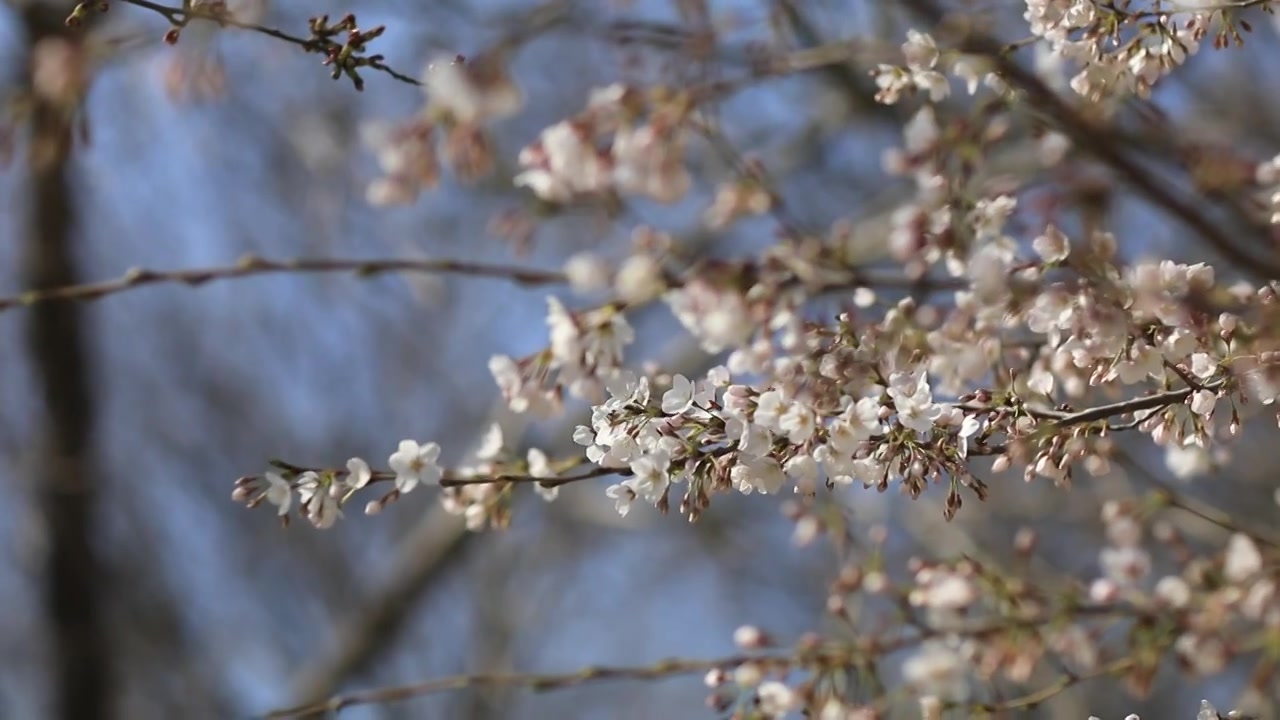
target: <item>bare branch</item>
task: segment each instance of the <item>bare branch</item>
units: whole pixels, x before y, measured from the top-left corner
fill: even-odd
[[[181,284],[194,287],[209,282],[272,274],[350,273],[358,277],[367,277],[386,273],[448,274],[506,280],[525,287],[568,284],[566,273],[556,270],[543,270],[511,265],[450,259],[385,258],[381,259],[309,258],[274,260],[247,254],[233,265],[167,271],[134,267],[120,277],[112,280],[31,291],[0,298],[0,312],[20,307],[59,301],[90,301],[149,285],[164,284]],[[818,294],[839,291],[858,287],[952,289],[963,288],[964,283],[953,279],[931,278],[914,279],[901,273],[867,271],[856,268],[842,268],[849,276],[845,279],[816,286],[813,291]],[[680,279],[668,278],[673,287],[680,284]]]
[[[754,660],[778,660],[777,656],[735,655],[707,660],[663,660],[651,665],[626,667],[590,666],[569,673],[461,675],[446,677],[417,684],[384,688],[336,696],[320,702],[274,711],[265,716],[269,719],[314,717],[326,713],[335,713],[350,706],[394,702],[446,691],[477,687],[520,686],[539,691],[561,689],[599,681],[630,679],[634,680],[657,679],[707,672],[717,668],[733,668]],[[782,660],[790,660],[790,656],[782,656]]]
[[[450,259],[381,259],[369,260],[322,258],[305,258],[272,260],[246,254],[235,265],[171,271],[162,271],[140,268],[131,269],[118,279],[85,284],[28,291],[19,295],[0,298],[0,311],[54,301],[90,301],[147,285],[160,284],[181,284],[196,286],[209,282],[268,274],[350,273],[362,277],[391,272],[435,274],[450,274],[503,279],[526,286],[563,284],[568,281],[562,272],[531,269],[515,266],[472,262]]]

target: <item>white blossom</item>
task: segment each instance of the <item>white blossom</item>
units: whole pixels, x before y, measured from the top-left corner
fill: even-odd
[[[267,472],[263,475],[267,483],[267,488],[264,494],[267,502],[277,507],[278,516],[286,516],[292,503],[292,489],[289,482],[276,472]]]
[[[612,148],[614,185],[623,193],[643,195],[661,202],[673,202],[685,196],[693,181],[684,164],[683,143],[679,134],[669,136],[652,125],[643,125],[637,128],[623,128],[617,132]]]
[[[389,457],[389,465],[396,474],[395,487],[401,494],[408,494],[420,484],[437,484],[441,479],[443,472],[437,462],[441,449],[439,445],[433,442],[423,444],[407,439],[401,441],[397,451]]]
[[[1247,535],[1240,533],[1234,533],[1229,540],[1224,563],[1223,574],[1229,582],[1239,583],[1249,579],[1260,572],[1263,567],[1263,558],[1255,542]]]
[[[912,154],[918,154],[931,150],[938,141],[940,133],[932,106],[924,105],[911,119],[904,128],[905,149]]]
[[[781,720],[795,707],[796,699],[794,692],[786,684],[776,681],[766,681],[757,688],[757,697],[759,701],[759,711],[765,718]]]
[[[536,478],[554,478],[555,474],[545,453],[537,448],[530,448],[527,452],[527,462],[530,476]],[[559,495],[560,486],[546,487],[539,483],[534,483],[534,488],[538,495],[548,502],[555,500]]]
[[[704,350],[714,353],[745,344],[754,330],[744,298],[738,293],[726,288],[719,288],[706,281],[696,280],[666,294],[665,299],[677,318],[686,329],[699,339]]]
[[[875,398],[864,397],[844,410],[829,427],[829,442],[833,450],[842,455],[854,455],[862,442],[882,432],[883,426],[879,418],[880,404]]]
[[[672,387],[665,392],[662,398],[661,405],[662,411],[667,414],[676,415],[686,412],[695,402],[696,387],[695,383],[682,374],[677,374],[672,377]]]
[[[601,290],[608,287],[611,273],[608,263],[596,253],[588,252],[580,252],[567,259],[563,267],[564,272],[572,288],[577,292],[584,293]]]
[[[520,91],[503,71],[496,67],[493,59],[487,58],[478,63],[462,62],[447,56],[441,56],[428,65],[422,79],[424,89],[432,102],[446,109],[457,122],[466,123],[508,117],[519,109],[523,101]]]
[[[935,695],[947,701],[962,702],[969,697],[969,686],[967,674],[968,663],[957,647],[943,641],[930,640],[921,644],[916,652],[906,659],[902,667],[904,679],[920,693]]]
[[[670,460],[666,453],[658,452],[652,452],[641,456],[631,461],[630,466],[633,476],[630,481],[630,487],[648,503],[657,503],[666,492],[669,485],[668,467]]]
[[[327,529],[333,526],[342,515],[338,500],[332,496],[319,474],[313,471],[306,471],[297,480],[299,500],[306,518],[318,529]]]
[[[789,441],[794,444],[800,444],[805,442],[813,435],[817,428],[816,417],[812,410],[801,402],[792,402],[777,420],[778,432],[785,433]]]
[[[657,259],[647,254],[634,254],[623,261],[614,279],[614,287],[620,299],[625,302],[635,304],[643,303],[661,294],[665,288],[662,267]]]
[[[615,508],[620,516],[624,517],[629,513],[631,505],[637,496],[636,491],[625,482],[609,486],[606,490],[606,495],[610,498],[614,500]]]
[[[891,375],[888,392],[894,403],[898,419],[902,425],[918,432],[928,432],[945,411],[944,407],[933,402],[931,393],[925,374],[921,372],[898,372]]]
[[[565,203],[580,194],[601,192],[610,186],[612,171],[610,162],[601,156],[589,134],[582,128],[567,120],[544,129],[537,142],[521,151],[518,162],[527,169],[515,176],[514,183],[517,187],[527,187],[539,197],[550,202]]]
[[[1165,446],[1165,459],[1166,465],[1175,477],[1184,480],[1207,474],[1212,468],[1212,459],[1207,451],[1196,445],[1181,445],[1177,443],[1171,443]]]
[[[766,494],[778,494],[786,481],[786,476],[778,462],[770,457],[744,457],[730,470],[730,476],[734,486],[744,493],[748,494],[754,490]]]
[[[341,488],[344,492],[352,492],[364,488],[372,478],[372,470],[365,460],[356,457],[348,460],[346,465],[347,475],[343,483],[335,483],[334,488]],[[336,493],[334,497],[340,497]]]
[[[1060,262],[1066,259],[1069,253],[1069,243],[1065,235],[1055,227],[1051,225],[1045,231],[1033,241],[1033,247],[1037,254],[1046,262]]]

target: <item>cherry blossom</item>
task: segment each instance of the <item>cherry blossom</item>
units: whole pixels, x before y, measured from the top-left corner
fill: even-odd
[[[627,482],[610,485],[606,490],[606,495],[610,498],[614,500],[616,509],[620,516],[625,517],[628,513],[632,503],[637,498],[637,491]]]
[[[290,484],[277,473],[269,472],[263,475],[269,486],[264,494],[265,499],[271,504],[277,507],[279,516],[285,516],[289,511],[292,499],[292,490]]]
[[[961,649],[942,641],[931,641],[921,646],[919,651],[905,660],[902,669],[905,680],[923,694],[936,696],[946,701],[963,701],[970,693],[967,669],[968,664]]]
[[[305,516],[317,529],[326,529],[332,527],[342,515],[338,501],[328,490],[328,482],[317,473],[313,471],[307,471],[300,476],[297,483],[300,505]]]
[[[898,420],[902,425],[918,432],[929,432],[937,421],[943,416],[945,409],[942,405],[935,404],[925,374],[920,372],[896,372],[890,378],[890,384],[887,391],[894,404]]]
[[[389,457],[388,464],[395,473],[395,487],[401,494],[408,494],[420,484],[437,484],[442,476],[442,470],[436,463],[441,451],[440,446],[433,442],[420,444],[412,440],[402,440],[396,452]]]
[[[441,56],[429,63],[422,77],[423,87],[430,101],[446,113],[451,121],[464,124],[500,119],[514,114],[523,103],[520,90],[508,76],[499,56],[488,57],[473,61]]]

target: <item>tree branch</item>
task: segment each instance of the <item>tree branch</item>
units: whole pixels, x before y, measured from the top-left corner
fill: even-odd
[[[441,692],[476,687],[523,687],[536,692],[558,690],[596,682],[618,680],[654,680],[718,670],[731,670],[750,662],[772,668],[820,668],[825,671],[853,666],[945,636],[983,638],[1010,632],[1020,632],[1048,625],[1063,617],[1064,609],[1023,617],[1006,617],[975,621],[966,627],[949,624],[946,628],[920,625],[918,632],[903,633],[897,628],[888,629],[883,636],[864,637],[854,641],[813,646],[801,643],[789,650],[783,649],[766,652],[745,653],[710,659],[668,659],[642,666],[589,666],[563,673],[468,674],[445,677],[414,684],[336,695],[326,700],[274,711],[264,716],[268,720],[315,717],[327,713],[336,713],[351,706],[396,702]],[[1067,613],[1072,617],[1141,617],[1146,611],[1139,608],[1096,605],[1072,605]],[[1074,683],[1108,672],[1078,678]],[[1114,664],[1103,667],[1115,673]]]
[[[635,680],[656,679],[707,672],[717,668],[732,668],[754,660],[777,660],[777,657],[753,655],[737,655],[721,658],[702,660],[686,660],[670,659],[644,666],[589,666],[569,673],[455,675],[411,685],[384,688],[335,696],[326,700],[271,712],[264,717],[271,719],[313,717],[327,713],[335,713],[352,706],[394,702],[446,691],[477,687],[520,686],[536,691],[556,690],[601,681],[629,679]],[[790,660],[789,654],[780,659]]]
[[[0,312],[22,307],[62,301],[92,301],[149,285],[178,284],[194,287],[210,282],[273,274],[304,274],[349,273],[358,277],[367,277],[387,273],[448,274],[504,280],[526,287],[568,284],[568,277],[559,270],[542,270],[511,265],[447,259],[379,259],[305,258],[273,260],[247,254],[233,265],[166,271],[134,267],[120,277],[112,280],[35,289],[16,295],[0,297]],[[964,281],[947,278],[912,279],[901,273],[867,271],[856,268],[843,268],[848,274],[847,278],[813,288],[815,295],[859,287],[953,289],[964,288]],[[680,280],[672,278],[672,286],[680,284]]]
[[[525,286],[564,284],[568,281],[563,272],[531,269],[515,266],[472,262],[449,259],[380,259],[370,260],[319,258],[272,260],[246,254],[235,265],[170,271],[133,268],[117,279],[92,283],[35,289],[15,296],[0,297],[0,312],[23,306],[29,306],[56,301],[91,301],[148,285],[163,284],[183,284],[194,287],[209,282],[269,274],[349,273],[361,277],[393,272],[431,274],[449,274],[504,279]]]
[[[255,32],[298,46],[308,53],[325,53],[328,49],[325,43],[315,38],[306,38],[290,34],[280,30],[253,23],[238,20],[228,12],[216,12],[201,6],[188,9],[168,6],[146,0],[123,0],[125,3],[149,10],[163,16],[173,27],[181,28],[195,18],[217,23],[222,26]],[[367,63],[362,66],[384,73],[401,82],[421,87],[421,82],[413,77],[395,70],[384,63],[378,55],[367,59]]]

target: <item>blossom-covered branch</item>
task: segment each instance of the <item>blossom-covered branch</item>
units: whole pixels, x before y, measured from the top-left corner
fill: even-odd
[[[788,649],[756,626],[740,626],[732,636],[741,653],[713,659],[670,659],[639,666],[590,666],[564,673],[466,674],[405,685],[344,694],[267,714],[269,718],[304,717],[365,704],[396,702],[440,692],[476,687],[515,686],[537,692],[565,689],[592,682],[656,679],[703,673],[710,707],[723,711],[736,707],[756,708],[761,718],[781,718],[800,708],[817,717],[881,718],[912,696],[889,690],[877,682],[887,658],[905,650],[917,651],[902,666],[908,690],[924,693],[917,703],[924,719],[938,718],[946,708],[973,714],[1013,711],[1036,706],[1077,685],[1106,678],[1121,678],[1130,683],[1150,683],[1152,655],[1175,643],[1177,629],[1194,624],[1177,583],[1167,583],[1155,598],[1132,595],[1123,603],[1113,594],[1096,603],[1082,602],[1069,593],[1053,602],[1030,586],[1004,586],[997,570],[966,560],[951,564],[918,564],[909,583],[894,585],[879,569],[850,567],[841,572],[827,607],[835,614],[851,619],[849,595],[886,596],[901,607],[922,612],[926,619],[911,622],[907,632],[882,622],[849,640],[827,640],[816,634],[805,634]],[[976,700],[959,679],[970,674],[984,675],[991,683],[997,667],[1003,666],[1008,679],[1027,680],[1036,659],[1051,653],[1063,671],[1034,691],[1002,700]],[[851,673],[868,680],[861,706],[846,705],[829,680]],[[1132,535],[1133,514],[1112,508],[1108,531],[1116,543]],[[1126,637],[1106,660],[1097,644],[1107,631],[1127,627],[1148,629],[1144,632],[1110,633],[1112,637]],[[1233,584],[1249,578],[1256,570],[1240,565],[1240,558],[1228,558],[1225,566]],[[1257,650],[1259,640],[1241,641],[1238,650]],[[1202,718],[1216,717],[1216,710],[1207,702],[1202,705]],[[1178,639],[1177,644],[1189,650],[1190,644]]]
[[[271,461],[274,470],[261,474],[238,478],[231,497],[252,509],[264,503],[274,506],[283,523],[288,523],[290,510],[297,506],[299,515],[319,528],[330,528],[343,514],[343,508],[367,487],[386,481],[395,484],[392,490],[364,505],[365,515],[379,514],[387,505],[423,485],[442,487],[440,498],[445,510],[466,517],[468,529],[478,530],[490,525],[502,527],[508,523],[511,492],[517,485],[531,485],[539,496],[548,501],[554,500],[564,485],[630,472],[625,469],[598,467],[583,468],[582,458],[551,459],[538,448],[530,448],[522,458],[506,447],[500,425],[494,424],[487,432],[473,464],[448,470],[439,465],[441,447],[434,442],[420,443],[406,438],[388,459],[389,470],[375,470],[363,458],[349,458],[344,469],[304,467],[280,460]]]
[[[797,545],[851,536],[843,503],[858,491],[943,492],[942,517],[954,519],[967,499],[1017,492],[1016,485],[987,483],[986,475],[1019,469],[1024,480],[1065,488],[1082,475],[1101,476],[1127,457],[1117,433],[1148,439],[1179,478],[1205,474],[1228,453],[1249,417],[1275,414],[1280,390],[1280,266],[1269,247],[1280,213],[1280,161],[1233,151],[1221,178],[1188,172],[1191,189],[1152,170],[1116,128],[1115,114],[1187,62],[1211,33],[1218,48],[1249,28],[1224,6],[1175,7],[1159,14],[1087,0],[1026,0],[1029,40],[1008,43],[948,22],[932,0],[909,1],[937,34],[910,28],[896,56],[869,69],[875,101],[905,119],[899,144],[881,155],[882,171],[907,189],[884,226],[867,235],[848,218],[817,227],[784,203],[774,167],[737,151],[719,125],[719,100],[766,78],[848,63],[856,49],[812,43],[795,53],[763,50],[747,70],[651,84],[618,81],[587,91],[572,113],[528,135],[510,184],[533,196],[546,215],[586,208],[613,222],[630,203],[685,203],[695,196],[697,153],[714,153],[730,167],[707,188],[700,226],[711,234],[766,223],[777,242],[750,243],[734,258],[692,259],[671,234],[653,225],[632,226],[627,249],[579,251],[554,272],[471,264],[301,266],[255,260],[243,268],[170,274],[136,271],[118,281],[31,297],[30,301],[97,297],[147,283],[204,281],[267,272],[456,272],[568,289],[546,297],[546,336],[515,355],[492,355],[488,367],[510,411],[549,416],[576,399],[591,409],[572,435],[583,456],[551,460],[541,450],[509,448],[493,430],[472,467],[443,469],[437,443],[402,440],[382,471],[355,457],[341,470],[275,461],[273,471],[239,479],[232,497],[252,507],[269,503],[286,521],[292,508],[317,528],[332,527],[350,500],[378,481],[394,488],[364,506],[370,515],[422,485],[440,485],[439,500],[472,530],[509,525],[516,489],[525,485],[549,501],[563,485],[618,475],[602,492],[621,516],[639,505],[697,520],[726,494],[780,496]],[[857,640],[807,637],[784,653],[752,627],[734,635],[746,655],[544,675],[475,675],[343,696],[278,714],[304,714],[476,685],[516,685],[545,690],[595,680],[706,672],[714,709],[739,707],[772,719],[802,708],[817,718],[877,718],[906,697],[916,699],[926,720],[953,708],[978,713],[1030,708],[1087,679],[1115,677],[1136,694],[1147,692],[1167,656],[1190,675],[1209,676],[1274,644],[1280,609],[1274,538],[1159,483],[1154,497],[1098,503],[1098,572],[1049,590],[995,564],[970,558],[912,559],[903,571],[885,566],[882,530],[871,552],[841,554],[826,607]],[[381,172],[365,189],[373,205],[410,204],[440,184],[447,168],[459,183],[474,182],[503,166],[489,125],[518,113],[525,100],[503,52],[473,58],[434,57],[423,76],[427,100],[410,119],[363,128]],[[1135,259],[1108,214],[1109,192],[1076,179],[1101,170],[1180,222],[1233,264],[1221,272],[1208,262]],[[659,302],[717,365],[686,377],[634,355],[636,310]],[[377,29],[342,47],[286,36],[309,51],[324,50],[339,72],[379,61],[362,53]],[[1187,512],[1220,528],[1226,547],[1194,548],[1165,514]],[[990,173],[989,158],[1018,142],[1032,151],[1018,173]],[[1015,562],[1026,561],[1038,537],[1026,527],[1013,539]],[[902,650],[902,684],[887,687],[884,664]],[[1178,161],[1204,148],[1170,137]],[[700,58],[713,58],[717,35],[708,22]],[[1013,58],[1026,46],[1042,54],[1033,70]],[[1018,689],[985,698],[975,688],[998,682]],[[855,673],[869,697],[836,689]],[[868,267],[867,246],[897,268]],[[1245,236],[1219,222],[1217,209],[1227,209]],[[1038,686],[1037,670],[1048,665],[1059,674]],[[1276,674],[1264,657],[1256,662],[1258,678]],[[970,99],[947,102],[962,87]]]
[[[753,626],[739,627],[733,636],[742,653],[711,659],[667,659],[643,666],[588,666],[566,673],[469,674],[440,678],[420,683],[338,695],[325,700],[273,711],[265,717],[279,719],[337,712],[357,705],[390,703],[437,693],[470,688],[501,686],[523,687],[535,692],[562,690],[589,683],[625,680],[651,680],[703,673],[706,685],[714,692],[708,702],[714,706],[728,705],[736,695],[743,695],[763,704],[769,718],[779,710],[811,705],[821,677],[853,670],[882,656],[953,636],[979,639],[1041,627],[1051,622],[1048,615],[946,628],[924,628],[916,633],[886,633],[854,641],[822,642],[817,635],[805,635],[790,649],[778,649],[768,635]],[[1131,667],[1132,660],[1125,657],[1078,676],[1070,674],[1032,694],[997,704],[957,704],[974,712],[1018,709],[1036,703],[1081,682],[1122,673]],[[812,674],[806,690],[796,693],[776,679],[795,673]],[[1126,614],[1122,611],[1084,606],[1076,609],[1080,616]],[[891,698],[881,697],[876,704],[883,705]]]
[[[688,483],[680,509],[693,519],[719,490],[812,492],[822,477],[829,487],[855,481],[884,491],[895,477],[912,497],[931,483],[948,483],[947,517],[960,508],[960,486],[986,497],[986,485],[967,467],[970,456],[995,455],[995,472],[1021,462],[1028,480],[1040,476],[1065,484],[1077,462],[1097,473],[1106,470],[1111,432],[1139,428],[1173,453],[1208,445],[1219,400],[1231,404],[1227,437],[1239,432],[1239,409],[1252,398],[1269,405],[1276,397],[1276,351],[1255,341],[1274,309],[1276,289],[1270,285],[1215,288],[1212,266],[1171,263],[1123,265],[1113,235],[1090,223],[1074,241],[1051,222],[1025,242],[1005,231],[1018,209],[1017,196],[970,197],[964,182],[979,163],[953,145],[998,146],[1003,136],[943,122],[932,104],[924,104],[904,129],[904,146],[885,153],[885,170],[913,178],[919,197],[896,212],[887,245],[906,273],[879,280],[850,259],[850,232],[838,224],[824,235],[784,218],[766,170],[739,158],[698,111],[707,97],[695,91],[613,85],[593,91],[580,114],[547,128],[521,152],[515,182],[554,206],[632,196],[673,203],[691,188],[684,153],[699,133],[730,159],[737,177],[719,190],[706,224],[721,228],[749,216],[774,213],[785,241],[753,258],[712,261],[681,269],[671,237],[650,228],[637,228],[633,253],[615,268],[589,252],[568,259],[562,276],[575,291],[612,290],[610,303],[573,311],[559,297],[548,298],[550,346],[522,358],[495,356],[489,366],[513,411],[556,412],[566,392],[594,404],[592,423],[576,433],[590,462],[631,473],[629,479],[607,490],[623,514],[637,496],[666,511],[673,483]],[[902,48],[906,66],[880,65],[874,73],[880,103],[896,104],[919,91],[935,104],[951,93],[943,62],[975,92],[981,83],[991,89],[1000,112],[1017,110],[1028,100],[1051,110],[1062,132],[1043,138],[1043,165],[1057,165],[1071,143],[1083,145],[1162,206],[1218,243],[1223,232],[1169,193],[1044,81],[1008,60],[1005,45],[967,33],[947,55],[930,36],[912,30]],[[468,177],[489,166],[483,123],[515,113],[521,98],[500,62],[438,63],[429,70],[430,99],[421,119],[381,136],[375,145],[386,176],[369,187],[374,202],[409,202],[439,177],[434,134],[443,127],[455,170]],[[1104,49],[1091,33],[1101,21],[1084,5],[1076,15],[1033,3],[1027,12],[1033,34],[1060,52],[1078,52],[1099,63],[1126,62],[1121,79],[1077,75],[1071,87],[1086,98],[1145,91],[1178,63],[1205,32],[1206,11],[1179,27],[1163,18],[1147,30],[1182,44]],[[708,353],[730,352],[726,363],[706,378],[648,377],[624,368],[624,349],[635,339],[625,312],[661,298]],[[956,291],[949,318],[914,297],[889,302],[872,287]],[[1137,397],[1080,411],[1071,408],[1092,386],[1119,387],[1154,383]],[[834,323],[809,316],[814,300],[846,290],[854,296]],[[1258,185],[1280,179],[1269,163],[1258,164]],[[1033,334],[1030,345],[1011,336],[1013,328]],[[915,6],[936,20],[937,8],[918,0]]]

